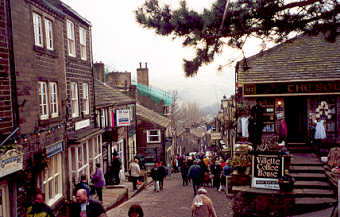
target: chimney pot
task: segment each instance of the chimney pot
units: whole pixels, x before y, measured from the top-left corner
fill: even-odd
[[[142,63],[140,61],[139,66],[140,64],[140,68],[142,68]]]
[[[145,62],[145,67],[147,70],[147,62]]]

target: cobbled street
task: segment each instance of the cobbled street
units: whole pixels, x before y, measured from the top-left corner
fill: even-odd
[[[193,190],[191,185],[183,187],[181,178],[179,173],[178,173],[166,178],[164,185],[164,190],[160,192],[155,192],[153,186],[154,185],[149,185],[146,189],[118,207],[107,212],[108,216],[113,217],[126,217],[128,214],[128,210],[131,205],[137,203],[141,205],[144,212],[144,216],[149,217],[187,217],[191,216],[191,205],[193,197]],[[232,207],[232,200],[227,198],[224,192],[217,192],[215,188],[205,187],[208,191],[208,195],[212,200],[218,217],[233,216]]]

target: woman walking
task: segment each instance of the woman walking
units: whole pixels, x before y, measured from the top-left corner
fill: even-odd
[[[101,202],[103,201],[102,194],[102,189],[105,185],[105,180],[103,171],[100,167],[100,164],[98,163],[96,163],[96,170],[94,174],[92,176],[92,183],[93,183],[97,193],[98,197],[98,198]]]
[[[207,191],[203,188],[199,188],[198,190],[198,194],[194,197],[192,205],[192,216],[195,217],[217,217],[213,204],[210,198],[206,195],[207,193]]]

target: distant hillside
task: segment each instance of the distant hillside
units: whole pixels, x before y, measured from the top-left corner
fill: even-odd
[[[202,111],[208,116],[215,116],[217,114],[220,107],[220,103],[216,102],[216,103],[202,107],[201,108]]]

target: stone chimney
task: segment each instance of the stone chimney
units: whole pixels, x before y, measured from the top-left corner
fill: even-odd
[[[103,81],[101,82],[105,82],[105,76],[104,63],[100,62],[98,63],[94,63],[93,65],[93,69],[94,77],[98,80]]]
[[[149,79],[148,72],[147,63],[145,63],[145,68],[142,68],[142,63],[139,63],[139,68],[137,68],[137,83],[140,84],[147,86],[149,86]]]

